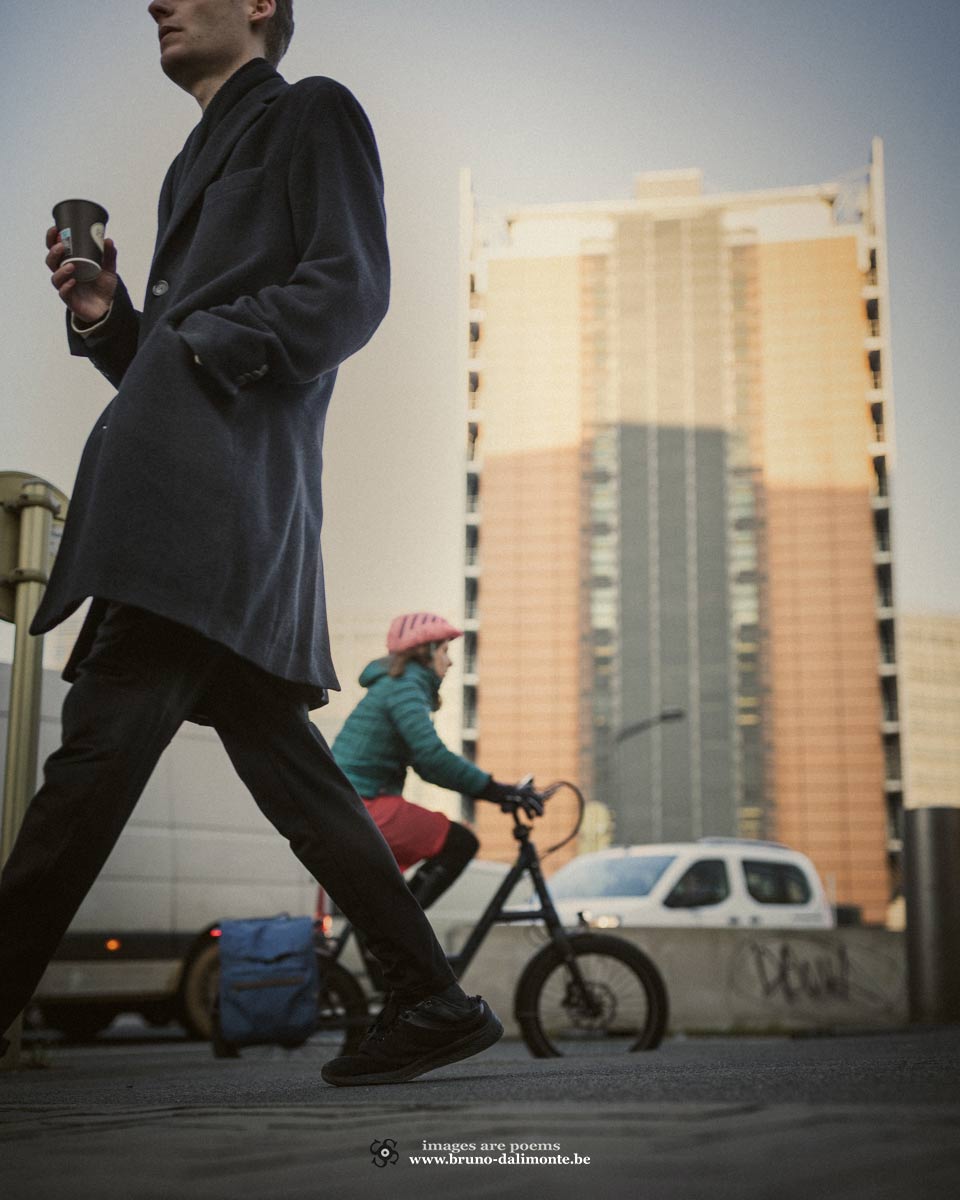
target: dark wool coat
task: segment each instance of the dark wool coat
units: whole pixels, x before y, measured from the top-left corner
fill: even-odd
[[[323,702],[325,688],[339,687],[330,658],[320,549],[322,444],[326,411],[339,365],[368,341],[387,310],[389,274],[380,168],[373,133],[361,108],[346,88],[327,78],[309,78],[290,86],[261,58],[242,67],[218,92],[167,174],[161,193],[157,240],[142,313],[136,311],[121,285],[108,321],[84,339],[67,326],[73,354],[87,355],[118,390],[86,443],[55,568],[31,631],[42,634],[63,620],[88,596],[97,597],[67,669],[69,679],[89,647],[106,600],[131,604],[191,627],[275,675],[301,685],[310,704]]]

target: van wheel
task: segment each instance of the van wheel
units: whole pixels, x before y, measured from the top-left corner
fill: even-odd
[[[178,996],[178,1017],[192,1037],[201,1040],[210,1040],[213,1031],[212,1014],[219,981],[219,965],[218,944],[210,938],[187,962],[182,978]]]
[[[60,1031],[68,1041],[84,1042],[93,1040],[97,1034],[109,1026],[117,1014],[117,1009],[99,1004],[78,1002],[66,1003],[44,1002],[38,1005],[44,1024]]]

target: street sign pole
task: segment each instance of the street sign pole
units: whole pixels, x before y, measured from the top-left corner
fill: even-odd
[[[15,623],[15,643],[11,674],[0,846],[0,867],[6,863],[19,831],[29,801],[35,790],[37,775],[41,702],[43,638],[31,635],[28,630],[41,600],[55,554],[67,504],[66,496],[44,480],[13,472],[2,472],[0,480],[0,617]],[[5,1035],[10,1044],[5,1054],[0,1057],[0,1070],[14,1068],[19,1060],[21,1025],[20,1017]]]

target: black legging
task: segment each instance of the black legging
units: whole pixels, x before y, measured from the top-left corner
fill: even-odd
[[[409,882],[409,887],[423,909],[427,908],[452,885],[476,854],[480,844],[476,837],[466,826],[453,822],[450,826],[440,851],[432,857],[425,860]]]
[[[480,845],[475,835],[464,825],[452,821],[440,851],[431,858],[424,860],[409,882],[409,889],[424,911],[452,885],[475,855]],[[389,987],[376,959],[370,952],[369,941],[364,932],[357,928],[355,932],[370,980],[374,987],[384,992]]]

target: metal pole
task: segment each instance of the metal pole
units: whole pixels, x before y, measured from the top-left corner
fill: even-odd
[[[911,1019],[922,1024],[960,1023],[960,806],[906,808],[904,834],[904,882],[907,918],[906,931]]]
[[[62,511],[53,488],[43,480],[26,480],[14,505],[19,515],[19,549],[17,565],[4,582],[15,588],[15,646],[11,677],[4,785],[2,828],[0,832],[0,866],[6,863],[18,834],[27,806],[36,786],[41,700],[43,639],[29,634],[28,630],[42,598],[51,556],[51,527],[54,515]],[[14,1068],[19,1060],[22,1017],[18,1018],[5,1035],[11,1045],[0,1058],[0,1070]]]

